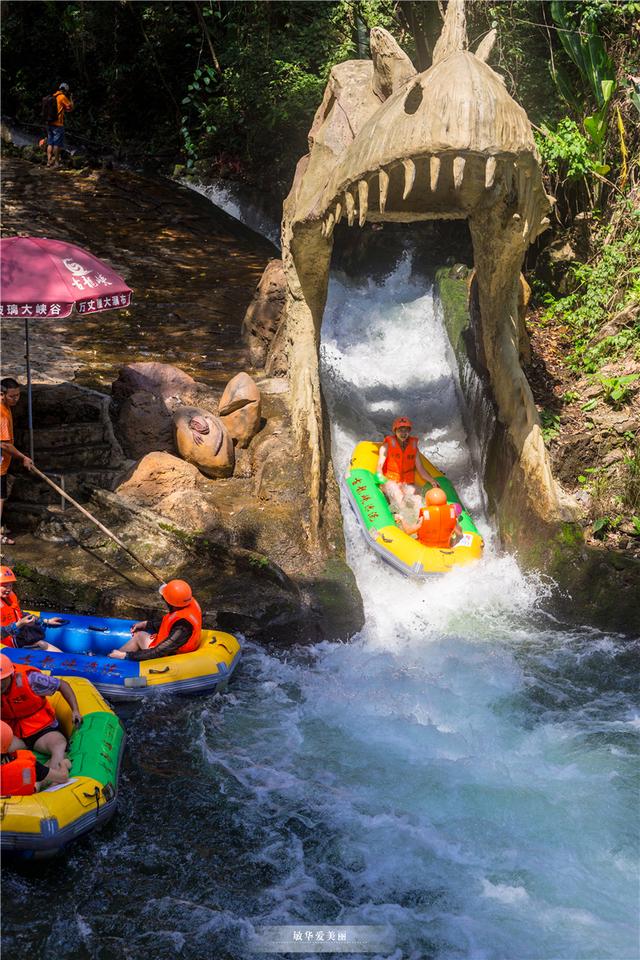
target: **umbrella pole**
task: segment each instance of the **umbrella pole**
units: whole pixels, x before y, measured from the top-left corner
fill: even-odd
[[[33,462],[34,459],[33,419],[32,408],[32,387],[31,378],[30,355],[29,326],[29,321],[28,316],[25,316],[25,333],[26,351],[25,356],[26,362],[28,402],[28,418],[29,440],[30,457]]]
[[[58,494],[69,502],[74,506],[85,516],[90,520],[104,533],[126,552],[161,584],[165,583],[163,578],[159,576],[153,568],[148,565],[141,559],[112,532],[87,510],[75,500],[70,495],[36,467],[34,466],[31,472],[38,476],[53,488]]]

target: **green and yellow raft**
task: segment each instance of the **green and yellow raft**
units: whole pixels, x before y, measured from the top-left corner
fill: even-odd
[[[422,463],[431,475],[437,478],[446,495],[449,503],[459,503],[462,509],[458,520],[464,536],[453,548],[427,547],[398,528],[387,501],[376,480],[376,471],[380,444],[363,440],[355,448],[343,485],[355,514],[371,547],[387,562],[405,575],[419,579],[424,579],[432,575],[446,573],[454,567],[468,564],[481,558],[483,550],[483,541],[472,519],[463,506],[451,481],[421,454]],[[416,475],[416,486],[420,488],[422,481]]]
[[[89,680],[74,677],[64,677],[74,691],[83,720],[78,730],[72,727],[70,707],[59,692],[50,698],[62,731],[69,740],[68,757],[72,763],[68,783],[50,787],[29,796],[6,796],[0,798],[0,847],[2,854],[23,859],[38,859],[51,856],[61,850],[70,841],[108,821],[116,809],[119,770],[125,741],[124,726]],[[46,759],[36,754],[43,763]]]

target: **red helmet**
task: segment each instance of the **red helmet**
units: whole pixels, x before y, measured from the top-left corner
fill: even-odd
[[[399,428],[404,427],[411,429],[413,425],[411,420],[404,416],[400,416],[393,421],[392,428],[394,432]]]
[[[188,605],[193,597],[191,587],[185,581],[178,579],[174,579],[163,585],[159,588],[159,593],[170,606],[177,607],[183,607]]]
[[[9,724],[4,721],[0,721],[0,752],[7,753],[14,736],[13,731]]]
[[[7,655],[1,654],[0,657],[0,679],[5,679],[10,676],[14,674],[14,667],[13,663]]]
[[[0,584],[16,582],[16,577],[14,573],[10,567],[6,566],[2,566],[0,569]]]
[[[435,487],[431,487],[427,492],[425,496],[425,500],[428,505],[445,505],[447,502],[446,492],[441,488]]]

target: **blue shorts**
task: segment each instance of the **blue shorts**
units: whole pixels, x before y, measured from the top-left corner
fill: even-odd
[[[52,126],[47,127],[47,142],[49,146],[64,148],[64,126]]]

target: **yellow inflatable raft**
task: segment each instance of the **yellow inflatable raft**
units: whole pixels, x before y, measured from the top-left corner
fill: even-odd
[[[50,698],[62,730],[69,740],[68,756],[71,761],[70,779],[67,783],[51,787],[29,796],[8,796],[0,798],[0,848],[3,853],[26,859],[41,858],[53,855],[73,839],[109,820],[115,811],[119,771],[125,738],[122,723],[95,688],[88,680],[76,677],[64,677],[74,691],[84,721],[77,730],[72,727],[71,712],[65,699],[58,693]]]
[[[462,505],[451,481],[436,467],[421,455],[422,463],[430,474],[436,478],[447,495],[447,502],[460,504],[461,511],[458,520],[463,532],[463,538],[452,548],[427,547],[399,529],[376,479],[379,443],[362,441],[355,447],[343,485],[350,503],[370,546],[387,562],[405,575],[420,579],[436,574],[446,573],[454,567],[464,565],[479,559],[483,551],[483,541],[469,514]],[[420,487],[422,482],[416,473],[416,487]]]

